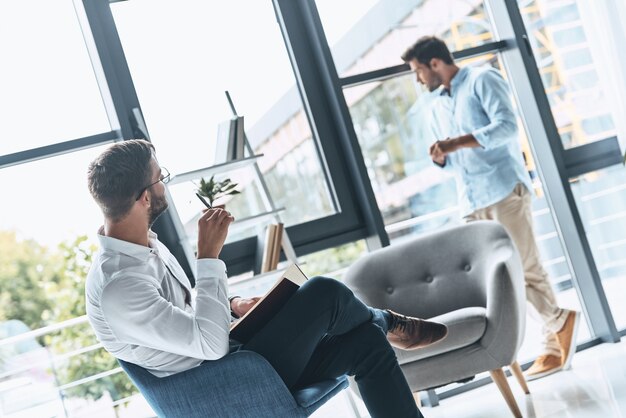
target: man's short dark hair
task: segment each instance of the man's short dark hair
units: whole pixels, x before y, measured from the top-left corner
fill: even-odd
[[[91,194],[100,207],[105,217],[115,222],[120,220],[128,213],[135,202],[137,194],[148,184],[152,181],[152,170],[150,162],[155,148],[150,142],[143,140],[128,140],[114,144],[97,157],[88,167],[88,186]]]
[[[413,59],[415,59],[420,63],[430,67],[430,63],[433,58],[441,59],[445,63],[449,65],[454,64],[454,60],[445,42],[438,38],[433,36],[426,36],[421,38],[404,52],[401,57],[403,61],[407,63]]]

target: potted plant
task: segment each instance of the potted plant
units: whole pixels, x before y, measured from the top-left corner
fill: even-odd
[[[220,182],[216,182],[213,175],[207,182],[202,177],[200,180],[200,184],[197,190],[197,194],[207,199],[211,207],[213,207],[216,200],[222,197],[230,195],[235,195],[241,192],[235,189],[238,184],[233,182],[228,178]]]

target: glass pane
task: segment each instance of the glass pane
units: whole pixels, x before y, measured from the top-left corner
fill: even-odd
[[[626,103],[624,96],[626,89],[623,78],[624,62],[614,53],[622,47],[625,34],[622,23],[616,24],[613,14],[614,10],[625,5],[611,0],[600,0],[592,2],[575,0],[556,1],[540,0],[518,0],[551,109],[564,146],[570,148],[616,135],[625,135],[623,116]]]
[[[246,134],[254,151],[265,155],[257,161],[277,208],[285,207],[280,218],[288,226],[327,216],[335,211],[309,124],[305,116],[293,73],[271,2],[241,0],[224,3],[200,2],[186,0],[181,2],[137,0],[112,4],[112,8],[148,127],[160,161],[175,175],[214,164],[218,124],[230,118],[232,114],[223,91],[228,90],[239,114],[244,116]],[[227,177],[238,184],[241,194],[221,200],[238,219],[258,215],[268,209],[252,167],[216,176],[220,181]],[[203,207],[194,195],[194,182],[171,186],[173,199],[191,240],[195,241],[196,219]],[[253,227],[233,232],[228,241],[256,234],[267,222],[261,222]],[[250,28],[254,28],[254,36],[249,35]],[[163,31],[164,20],[169,30]],[[141,22],[141,30],[137,30],[137,22]]]
[[[375,194],[393,245],[418,234],[431,232],[462,223],[457,202],[457,195],[454,177],[433,165],[428,154],[428,148],[435,139],[430,132],[430,104],[434,97],[415,81],[415,75],[398,77],[382,82],[375,82],[345,89],[344,92]],[[581,306],[557,232],[539,180],[535,173],[534,163],[522,123],[518,120],[520,140],[534,187],[533,213],[535,234],[543,261],[556,294],[559,306],[579,310]],[[542,351],[542,338],[540,324],[533,319],[528,321],[525,340],[519,355],[520,360],[531,360]],[[489,54],[484,56],[458,62],[458,66],[475,65],[490,65],[503,71],[498,55]],[[578,336],[579,342],[588,340],[590,336],[586,323],[581,325]]]
[[[613,167],[594,172],[572,180],[572,188],[599,274],[601,278],[610,307],[618,329],[626,329],[626,307],[623,301],[626,290],[626,260],[623,255],[626,247],[626,192],[626,169],[621,164]]]
[[[111,130],[74,8],[72,0],[35,0],[26,2],[16,1],[4,1],[0,3],[0,55],[4,59],[0,69],[0,119],[2,123],[3,138],[0,142],[0,155],[7,154],[104,132]]]
[[[0,393],[0,406],[2,411],[11,416],[78,416],[79,412],[102,410],[109,416],[116,416],[111,402],[134,394],[135,390],[123,373],[79,384],[62,392],[57,387],[116,368],[117,364],[114,358],[96,345],[97,341],[85,317],[84,283],[96,246],[96,231],[102,223],[101,212],[89,194],[87,186],[87,166],[105,147],[98,147],[30,163],[0,169],[0,188],[4,196],[0,221],[0,379],[2,386]],[[60,329],[35,338],[27,336],[19,342],[8,344],[2,339],[15,336],[50,325],[62,323],[68,320],[74,320]]]
[[[393,0],[349,2],[339,2],[331,0],[316,0],[317,7],[339,76],[343,77],[401,64],[400,55],[421,36],[436,34],[447,42],[452,52],[483,44],[493,40],[491,25],[485,12],[482,0],[427,0],[414,2],[414,6],[399,5]]]

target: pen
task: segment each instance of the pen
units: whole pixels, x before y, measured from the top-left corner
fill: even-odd
[[[196,193],[196,195],[200,200],[208,209],[212,209],[212,206],[207,202],[205,198],[198,193]]]

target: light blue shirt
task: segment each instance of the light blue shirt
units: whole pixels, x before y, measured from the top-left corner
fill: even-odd
[[[473,148],[464,148],[447,155],[444,169],[453,171],[457,180],[462,216],[466,216],[479,209],[485,208],[506,198],[513,190],[516,184],[521,183],[532,193],[532,184],[524,163],[518,132],[515,114],[513,110],[508,86],[497,70],[490,67],[465,67],[460,69],[451,82],[450,94],[440,86],[440,95],[433,104],[431,116],[431,126],[435,137],[441,140],[471,133],[481,146]]]

